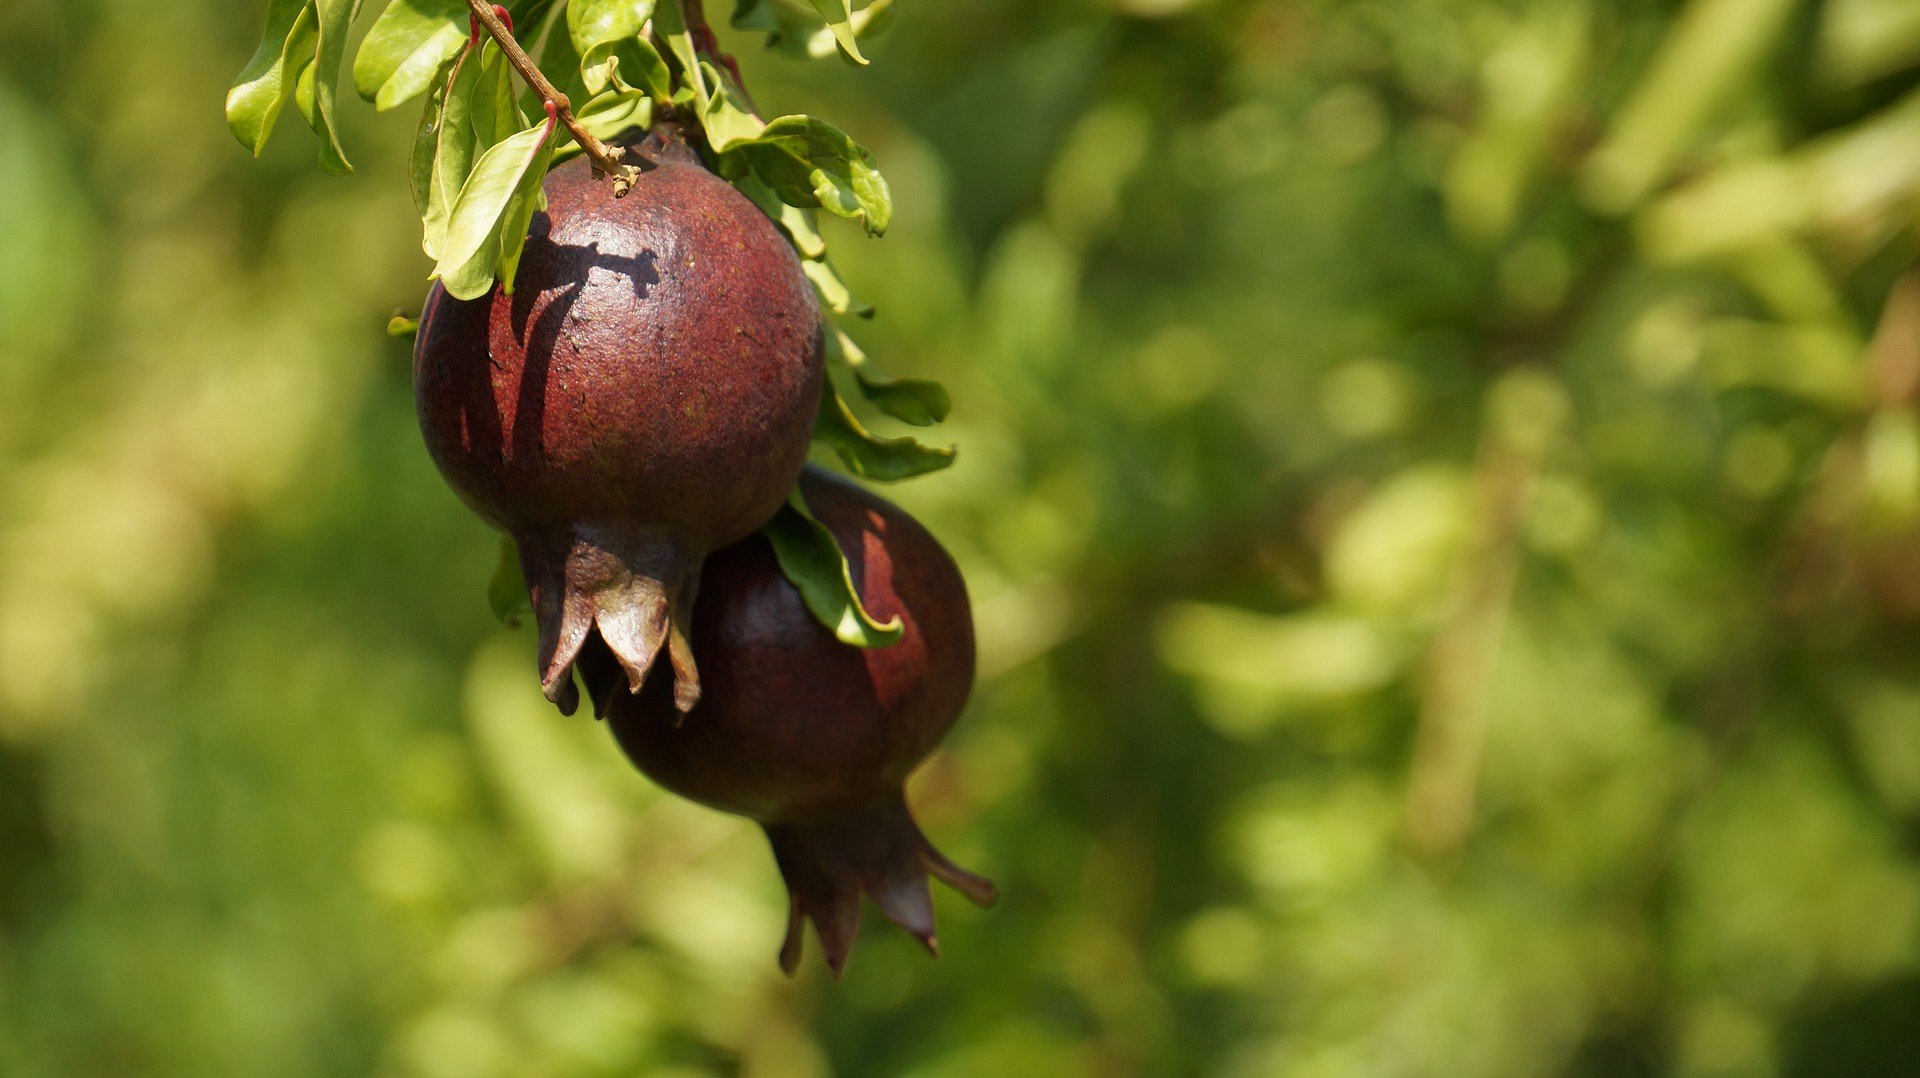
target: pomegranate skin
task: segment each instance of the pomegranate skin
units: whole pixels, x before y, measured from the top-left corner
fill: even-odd
[[[555,170],[543,181],[548,208],[534,217],[513,291],[462,302],[434,285],[424,309],[414,360],[417,411],[428,450],[451,486],[471,508],[515,539],[540,629],[541,678],[548,695],[570,712],[576,698],[570,670],[582,644],[597,629],[637,690],[663,645],[672,652],[681,707],[698,698],[699,677],[683,636],[700,562],[708,551],[752,533],[778,510],[805,460],[822,387],[821,315],[813,293],[788,242],[752,203],[708,170],[676,135],[655,131],[632,151],[644,170],[622,200],[582,157]]]
[[[682,725],[666,686],[656,677],[637,695],[618,692],[617,671],[597,649],[582,659],[587,685],[623,751],[642,772],[682,796],[762,823],[791,894],[790,919],[780,963],[791,974],[799,958],[802,920],[813,920],[832,972],[840,974],[857,933],[860,894],[870,894],[885,915],[935,951],[929,872],[984,906],[996,898],[991,882],[951,864],[927,843],[904,804],[903,781],[952,727],[970,694],[975,658],[973,630],[963,579],[951,558],[919,523],[893,505],[824,470],[809,467],[800,479],[803,496],[846,553],[857,589],[875,618],[900,618],[903,635],[889,647],[865,650],[842,644],[807,611],[797,590],[783,577],[766,539],[756,535],[717,552],[707,560],[691,635],[705,673],[705,694]]]

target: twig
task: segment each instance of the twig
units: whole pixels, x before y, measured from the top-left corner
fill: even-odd
[[[623,163],[625,152],[622,148],[610,146],[595,136],[580,123],[572,112],[570,99],[550,82],[520,45],[510,29],[487,0],[467,0],[474,18],[499,45],[509,62],[533,91],[540,96],[552,115],[563,125],[592,161],[596,171],[613,177],[615,197],[622,197],[631,189],[636,172],[632,166]]]

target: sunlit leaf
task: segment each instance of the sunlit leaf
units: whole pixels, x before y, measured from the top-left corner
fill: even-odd
[[[420,323],[419,319],[397,311],[389,320],[386,327],[387,334],[390,338],[401,339],[410,339],[416,337],[419,329]]]
[[[525,128],[528,119],[520,110],[514,88],[514,73],[503,51],[490,39],[483,42],[480,53],[480,68],[470,105],[469,123],[477,149],[483,150],[500,142]]]
[[[645,128],[650,125],[653,101],[646,93],[633,89],[612,89],[592,99],[575,111],[575,119],[597,137],[607,140],[635,127]],[[577,142],[567,139],[554,150],[554,162],[570,159],[583,151]]]
[[[835,215],[859,221],[870,235],[881,235],[891,221],[892,197],[871,153],[834,126],[811,116],[793,115],[771,120],[758,137],[735,148],[749,159],[755,172],[787,203],[799,206],[818,206]]]
[[[339,142],[335,112],[337,88],[351,24],[360,7],[359,0],[313,0],[318,38],[316,57],[313,66],[313,91],[311,108],[304,111],[309,124],[321,141],[319,158],[322,169],[336,175],[354,171]]]
[[[450,218],[435,274],[450,295],[463,299],[476,299],[490,292],[497,272],[510,276],[524,238],[526,220],[534,211],[528,204],[539,197],[539,185],[550,157],[553,123],[544,122],[515,135],[487,150],[475,165],[459,195]],[[518,222],[518,236],[511,235]]]
[[[771,544],[783,575],[796,587],[809,611],[843,643],[860,648],[882,648],[899,640],[904,630],[898,615],[882,624],[865,608],[853,582],[850,565],[831,532],[812,516],[797,485],[783,508],[761,530]]]
[[[356,92],[382,112],[420,96],[437,81],[436,77],[460,52],[468,40],[468,6],[465,0],[393,0],[376,20],[361,43],[352,69]]]
[[[767,47],[790,56],[817,60],[839,55],[852,61],[853,57],[841,49],[834,30],[825,25],[812,0],[737,0],[731,22],[738,28],[765,32]],[[854,4],[847,26],[856,39],[869,39],[883,32],[894,20],[896,9],[891,0],[872,0],[864,5]]]
[[[459,59],[450,75],[438,127],[427,209],[424,216],[423,248],[429,257],[439,259],[448,220],[478,152],[469,119],[475,88],[479,81],[481,65],[475,49],[469,48]]]
[[[740,89],[729,74],[704,61],[701,68],[711,93],[702,107],[701,124],[710,146],[719,154],[736,146],[760,136],[766,126],[752,111]]]
[[[860,52],[855,31],[852,24],[852,13],[848,0],[810,0],[811,5],[827,25],[843,52],[855,62],[863,65],[868,62]]]
[[[802,270],[813,284],[824,305],[835,314],[871,317],[875,309],[855,298],[829,259],[823,258],[819,260],[803,260]]]
[[[876,436],[862,426],[829,381],[824,387],[815,438],[831,447],[851,471],[860,476],[878,480],[902,479],[946,468],[954,461],[954,450],[928,446],[910,437],[887,439]]]
[[[289,47],[296,25],[309,11],[310,0],[271,0],[260,45],[236,80],[226,99],[226,115],[231,132],[256,157],[263,148],[291,92],[295,75],[289,73]]]
[[[616,48],[624,43],[636,40],[653,12],[655,0],[570,0],[566,12],[568,35],[575,51],[581,58],[581,72],[587,91],[596,94],[605,89],[618,62],[614,57]]]
[[[704,103],[709,93],[690,31],[686,27],[678,0],[657,6],[652,22],[655,34],[666,43],[670,52],[689,81],[694,100]]]

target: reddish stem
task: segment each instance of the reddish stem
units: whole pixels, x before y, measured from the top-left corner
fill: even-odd
[[[596,171],[613,177],[615,197],[624,196],[631,188],[636,170],[622,162],[624,150],[604,143],[584,127],[572,113],[570,100],[547,79],[513,36],[505,8],[482,0],[468,0],[471,21],[484,28],[499,45],[509,62],[533,91],[542,99],[551,119],[564,126],[593,162]]]

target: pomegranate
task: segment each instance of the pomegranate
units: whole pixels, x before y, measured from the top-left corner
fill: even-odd
[[[545,178],[546,210],[534,217],[513,290],[462,302],[435,285],[425,304],[414,361],[417,411],[428,448],[448,482],[471,508],[515,540],[537,623],[540,676],[546,695],[570,715],[579,700],[570,671],[590,636],[598,635],[637,693],[664,645],[673,667],[675,705],[684,713],[700,698],[700,680],[686,633],[701,561],[709,551],[749,535],[778,511],[804,463],[822,388],[822,321],[814,294],[789,243],[753,203],[708,170],[674,130],[658,129],[628,155],[643,168],[628,196],[618,199],[581,157]]]
[[[956,565],[923,526],[893,505],[827,472],[809,466],[800,481],[804,499],[846,552],[856,588],[875,618],[902,620],[902,637],[889,647],[865,651],[841,643],[808,612],[797,589],[784,578],[768,542],[757,534],[708,557],[691,635],[706,672],[706,694],[682,724],[662,679],[652,678],[638,695],[619,692],[619,667],[596,646],[581,657],[588,692],[627,756],[640,770],[673,792],[718,809],[752,818],[763,825],[790,893],[790,916],[779,964],[791,975],[800,957],[803,920],[812,920],[833,974],[840,976],[857,932],[863,891],[895,923],[937,954],[928,875],[934,875],[983,907],[996,899],[992,883],[947,861],[923,836],[905,805],[903,781],[954,724],[971,690],[975,650],[968,600]]]

